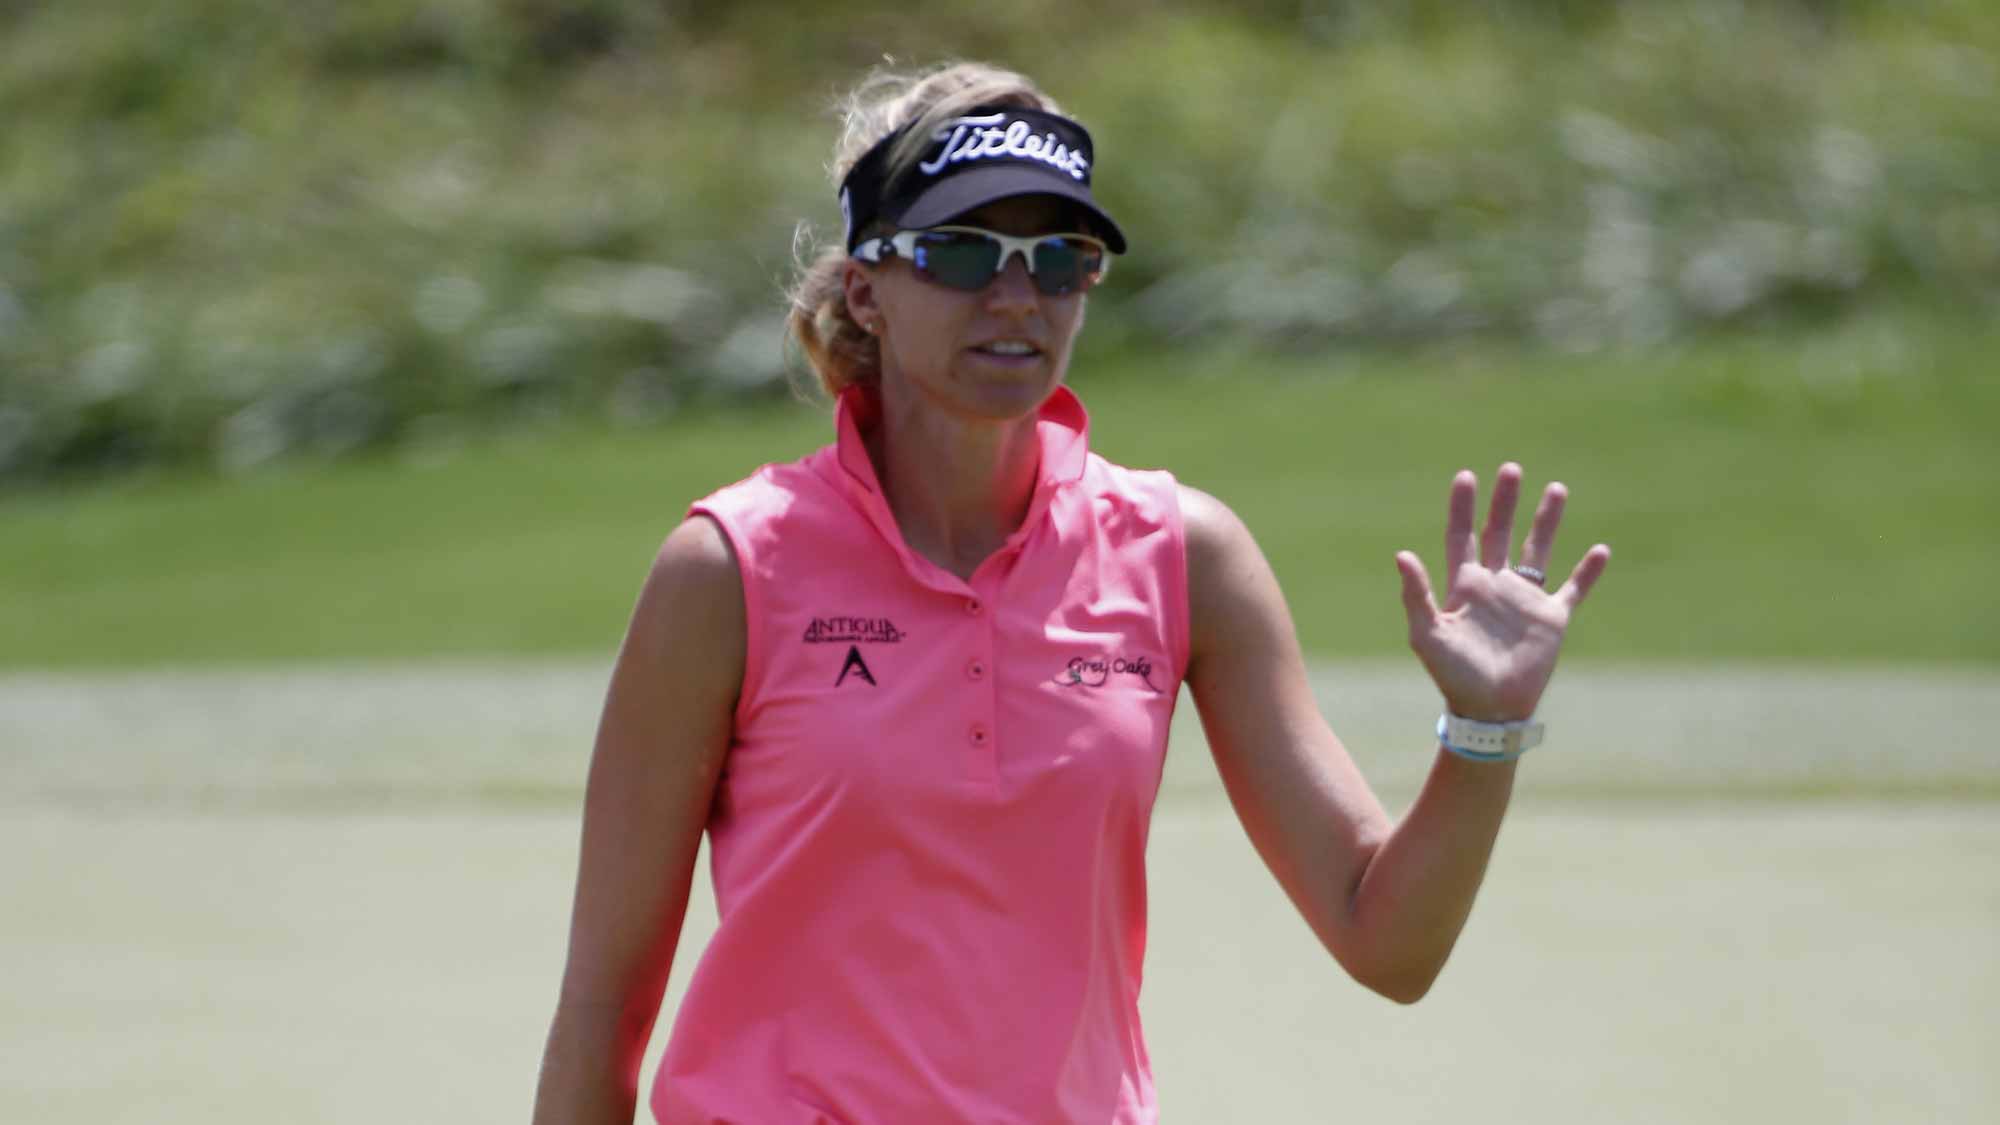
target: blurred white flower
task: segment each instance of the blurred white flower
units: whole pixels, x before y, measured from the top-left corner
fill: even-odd
[[[428,330],[439,335],[453,334],[469,326],[485,308],[486,298],[484,289],[473,279],[456,275],[445,275],[429,279],[421,285],[412,301],[412,315]]]
[[[281,404],[274,397],[251,404],[224,419],[214,444],[216,464],[226,472],[237,473],[256,468],[285,452],[291,444],[291,436],[286,425]]]
[[[1449,260],[1434,252],[1415,250],[1404,255],[1392,266],[1385,279],[1384,291],[1395,305],[1419,319],[1430,319],[1446,311],[1462,297],[1466,287],[1462,273]]]
[[[78,364],[76,386],[85,402],[101,402],[121,397],[143,386],[147,376],[151,357],[149,348],[139,340],[117,340],[94,347],[83,356]]]
[[[477,345],[476,362],[489,381],[497,383],[530,382],[557,374],[546,369],[554,358],[560,342],[559,334],[547,325],[527,322],[502,325],[484,334]]]
[[[1586,283],[1595,289],[1609,293],[1619,293],[1648,285],[1654,277],[1657,233],[1644,197],[1639,193],[1617,185],[1599,183],[1586,193],[1590,219],[1584,238],[1581,272]]]
[[[654,263],[626,263],[580,258],[563,262],[543,290],[543,300],[554,309],[573,316],[626,318],[657,324],[679,334],[696,334],[711,330],[722,303],[711,287],[689,272]]]
[[[85,292],[74,304],[75,315],[84,334],[91,338],[102,340],[124,340],[140,335],[144,314],[144,295],[139,285],[123,281],[102,283]]]
[[[1629,129],[1603,113],[1581,108],[1571,108],[1563,113],[1558,123],[1558,138],[1563,149],[1574,161],[1628,183],[1649,184],[1659,177],[1663,161],[1656,151],[1660,142]]]
[[[784,378],[784,318],[776,316],[761,316],[747,319],[739,323],[712,355],[708,365],[721,382],[732,387],[746,389],[768,385]]]

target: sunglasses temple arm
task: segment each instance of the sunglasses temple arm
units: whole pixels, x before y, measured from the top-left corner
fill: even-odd
[[[870,239],[863,242],[856,247],[851,256],[857,260],[870,263],[879,263],[885,255],[893,255],[898,252],[892,237],[883,236]]]

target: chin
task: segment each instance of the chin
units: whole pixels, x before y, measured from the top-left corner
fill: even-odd
[[[956,380],[950,396],[958,412],[990,421],[1010,421],[1034,415],[1061,383],[1061,379],[1046,372],[1037,372],[1033,377],[997,378],[986,376]]]

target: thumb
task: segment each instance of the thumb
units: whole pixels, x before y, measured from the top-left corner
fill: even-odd
[[[1420,559],[1411,551],[1399,551],[1395,557],[1396,565],[1402,580],[1402,598],[1412,632],[1427,628],[1439,612],[1435,602],[1427,573]]]

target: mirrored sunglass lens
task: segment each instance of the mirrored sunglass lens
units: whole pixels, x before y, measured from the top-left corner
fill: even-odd
[[[984,287],[995,274],[1000,251],[999,243],[983,236],[966,232],[937,232],[926,234],[918,240],[914,255],[916,268],[925,275],[950,287],[966,290],[977,290]]]
[[[1102,254],[1089,244],[1073,239],[1052,238],[1036,243],[1033,274],[1039,288],[1047,295],[1060,295],[1074,291],[1100,272]]]

